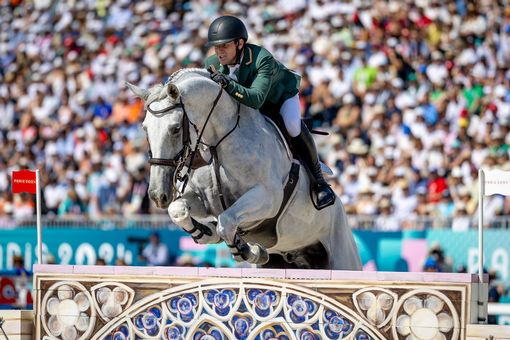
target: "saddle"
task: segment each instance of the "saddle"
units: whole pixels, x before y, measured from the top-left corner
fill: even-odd
[[[295,158],[296,153],[293,149],[290,136],[287,131],[283,119],[280,115],[271,115],[262,113],[265,118],[275,126],[281,137],[283,141],[291,159]],[[306,126],[312,134],[323,135],[329,135],[328,132],[321,131],[313,129],[313,120],[310,118],[302,119],[302,121]],[[323,173],[329,176],[334,176],[333,171],[326,165],[324,163],[320,162],[321,169]]]

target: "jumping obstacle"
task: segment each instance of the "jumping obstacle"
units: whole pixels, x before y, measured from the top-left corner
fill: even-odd
[[[367,272],[316,270],[291,270],[238,268],[147,267],[80,266],[34,265],[34,287],[36,294],[34,317],[35,323],[34,338],[43,339],[231,339],[467,339],[468,325],[484,323],[487,317],[487,283],[480,283],[476,274]]]

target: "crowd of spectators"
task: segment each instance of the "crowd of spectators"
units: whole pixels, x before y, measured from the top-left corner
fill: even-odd
[[[469,216],[477,216],[477,171],[480,167],[510,169],[509,147],[510,141],[510,8],[498,0],[335,1],[331,0],[187,1],[158,0],[150,1],[5,0],[0,2],[0,145],[0,215],[31,216],[35,206],[30,195],[10,195],[9,173],[19,168],[41,168],[45,213],[59,215],[102,216],[140,214],[154,212],[146,195],[148,174],[145,136],[140,128],[143,112],[142,104],[125,89],[124,82],[128,81],[145,88],[164,81],[173,72],[184,67],[200,67],[208,52],[205,47],[208,24],[219,14],[232,14],[241,17],[249,28],[249,41],[263,45],[288,66],[303,76],[300,92],[304,117],[312,119],[314,126],[329,130],[331,136],[317,139],[322,157],[336,172],[331,182],[349,214],[377,216],[376,227],[385,230],[407,227],[402,218],[452,218],[454,227],[461,230],[469,226]],[[510,201],[501,196],[487,198],[486,216],[510,215]]]

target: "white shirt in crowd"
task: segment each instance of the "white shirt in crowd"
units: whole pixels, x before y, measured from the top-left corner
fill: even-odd
[[[146,259],[147,265],[152,266],[163,266],[168,264],[168,249],[166,245],[162,243],[160,243],[157,245],[150,243],[143,250],[142,254]]]

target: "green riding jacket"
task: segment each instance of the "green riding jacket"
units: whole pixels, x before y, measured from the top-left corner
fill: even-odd
[[[250,107],[257,109],[266,114],[277,113],[285,100],[294,96],[298,93],[300,85],[301,76],[285,67],[282,63],[276,60],[266,48],[251,44],[245,44],[243,51],[243,57],[239,68],[236,72],[238,81],[231,81],[225,90],[237,100],[242,103]],[[214,65],[215,69],[227,75],[229,74],[229,68],[220,64],[216,55],[212,55],[205,60],[205,66],[207,69],[210,65]]]

